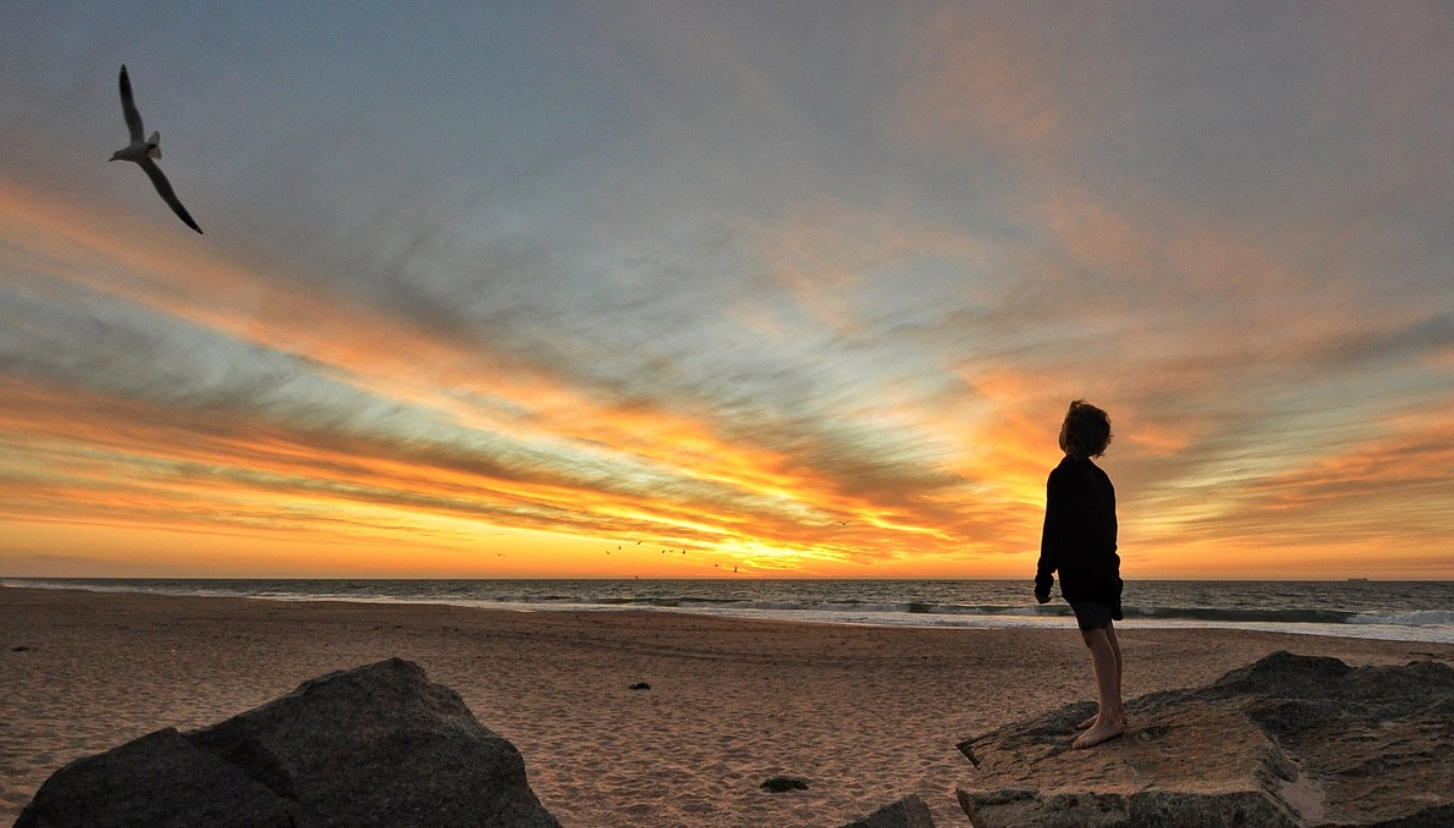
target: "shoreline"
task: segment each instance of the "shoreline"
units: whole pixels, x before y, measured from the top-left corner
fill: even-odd
[[[677,580],[553,579],[129,579],[0,578],[0,588],[81,590],[102,593],[132,593],[202,597],[243,597],[257,600],[454,606],[488,610],[555,612],[657,612],[772,621],[921,628],[1052,629],[1071,626],[1072,612],[1062,601],[1040,606],[1028,600],[1024,582],[1016,580],[862,581],[890,585],[888,589],[863,591],[856,582],[839,579],[755,581],[745,589],[730,581]],[[1444,609],[1454,597],[1454,581],[1385,582],[1423,591],[1417,598],[1409,592],[1370,594],[1357,582],[1285,581],[1294,588],[1324,584],[1324,589],[1265,592],[1258,594],[1226,588],[1235,581],[1176,581],[1170,593],[1153,582],[1135,582],[1139,602],[1126,606],[1126,621],[1146,629],[1221,629],[1392,641],[1454,644],[1454,613]],[[1327,585],[1355,584],[1352,592],[1328,598]],[[781,586],[804,583],[842,585],[829,591]],[[523,584],[523,590],[502,590],[501,584]]]
[[[918,628],[743,619],[670,612],[527,612],[430,604],[250,599],[21,588],[0,590],[0,825],[9,825],[43,780],[64,763],[171,725],[184,730],[215,723],[290,691],[308,678],[396,656],[421,664],[431,680],[456,689],[483,725],[510,740],[524,754],[531,787],[567,828],[653,824],[722,828],[765,824],[832,828],[912,792],[925,797],[939,824],[963,824],[951,790],[972,772],[954,744],[994,727],[1092,697],[1088,657],[1074,629]],[[1140,628],[1133,620],[1117,627],[1127,658],[1127,698],[1158,690],[1202,685],[1276,650],[1338,657],[1352,664],[1400,664],[1423,658],[1454,663],[1454,645],[1194,628]],[[809,778],[810,790],[776,795],[759,790],[760,781],[779,774]],[[643,680],[650,691],[628,689]]]

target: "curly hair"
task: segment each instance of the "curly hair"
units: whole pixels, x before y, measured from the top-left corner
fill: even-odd
[[[1111,425],[1109,417],[1105,411],[1081,399],[1071,402],[1063,423],[1063,450],[1073,457],[1088,458],[1101,456],[1112,441]]]

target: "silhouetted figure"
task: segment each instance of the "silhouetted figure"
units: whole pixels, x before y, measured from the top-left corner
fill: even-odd
[[[1049,476],[1042,542],[1035,581],[1035,597],[1040,604],[1048,602],[1056,571],[1060,573],[1061,593],[1074,612],[1085,643],[1090,650],[1097,687],[1099,707],[1098,714],[1080,725],[1088,730],[1073,743],[1076,748],[1090,747],[1121,735],[1127,729],[1121,694],[1122,656],[1112,621],[1122,619],[1121,596],[1114,489],[1108,476],[1090,458],[1101,456],[1112,440],[1108,414],[1080,399],[1071,403],[1060,432],[1059,445],[1066,455]]]

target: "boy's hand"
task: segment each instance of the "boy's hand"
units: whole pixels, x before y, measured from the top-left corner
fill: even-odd
[[[1036,591],[1035,598],[1039,604],[1047,604],[1050,600],[1050,596],[1047,594],[1043,594]]]

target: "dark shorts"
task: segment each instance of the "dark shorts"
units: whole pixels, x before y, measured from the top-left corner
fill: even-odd
[[[1075,615],[1080,631],[1088,631],[1105,628],[1114,620],[1123,620],[1122,610],[1119,600],[1114,604],[1086,601],[1068,601]]]

